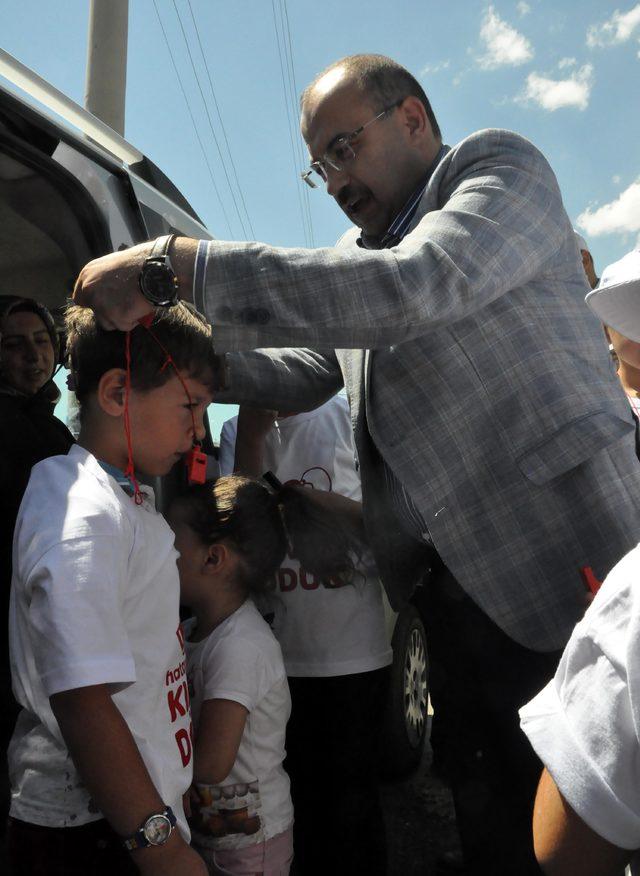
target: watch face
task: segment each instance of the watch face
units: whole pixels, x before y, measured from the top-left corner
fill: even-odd
[[[143,829],[145,837],[151,845],[161,845],[166,842],[170,835],[172,826],[168,817],[163,814],[157,814],[150,817],[146,822]]]
[[[146,264],[141,275],[141,282],[144,294],[153,302],[161,303],[162,302],[175,300],[177,288],[175,274],[169,267],[161,263],[155,263],[151,262]]]

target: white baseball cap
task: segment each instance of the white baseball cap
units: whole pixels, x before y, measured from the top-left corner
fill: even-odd
[[[585,299],[588,305],[601,321],[631,340],[640,343],[640,249],[635,249],[604,269],[598,285],[595,289],[588,293]]]

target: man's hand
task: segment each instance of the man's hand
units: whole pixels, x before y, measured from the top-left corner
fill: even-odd
[[[93,309],[102,328],[126,331],[135,328],[141,318],[154,311],[154,307],[142,294],[139,284],[140,271],[153,246],[153,241],[137,245],[128,249],[103,256],[88,263],[81,271],[74,287],[73,298],[76,304]],[[179,294],[181,299],[191,302],[194,264],[198,241],[181,237],[173,240],[169,250],[169,255],[179,283]]]
[[[154,308],[144,297],[139,286],[139,277],[142,267],[154,244],[148,242],[126,250],[103,256],[88,263],[81,271],[74,287],[73,300],[77,305],[93,308],[98,321],[104,328],[125,331],[133,329],[141,318],[152,312]]]

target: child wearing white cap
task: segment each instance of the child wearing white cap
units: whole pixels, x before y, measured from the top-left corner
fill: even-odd
[[[603,318],[605,334],[610,344],[612,353],[617,361],[617,371],[621,384],[636,417],[640,419],[640,342],[619,330],[621,319],[634,330],[628,316],[629,308],[633,319],[633,308],[637,309],[640,298],[640,250],[636,249],[606,268],[598,287],[587,296],[587,301],[597,313],[607,317],[608,321]]]
[[[545,766],[536,800],[533,825],[536,856],[546,874],[593,876],[618,875],[628,862],[632,873],[640,873],[640,812],[640,545],[625,556],[610,572],[582,621],[577,624],[563,654],[554,679],[520,711],[522,727]],[[605,270],[598,287],[587,295],[587,303],[603,323],[640,348],[640,250],[635,250]]]

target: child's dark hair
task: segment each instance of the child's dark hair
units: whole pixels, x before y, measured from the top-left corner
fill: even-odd
[[[175,500],[174,505],[186,523],[206,545],[222,541],[228,542],[243,560],[243,578],[240,582],[248,593],[260,593],[267,589],[273,576],[283,561],[289,546],[294,557],[299,560],[303,568],[315,575],[326,586],[351,580],[354,574],[353,555],[359,556],[363,547],[342,522],[315,503],[304,488],[284,485],[276,494],[259,481],[238,475],[230,475],[189,489]]]
[[[220,358],[214,353],[210,327],[196,310],[182,301],[170,308],[157,309],[149,332],[144,326],[138,326],[130,332],[131,384],[134,389],[144,391],[163,386],[174,374],[172,367],[165,367],[167,357],[162,347],[170,353],[177,369],[185,376],[199,379],[213,390],[219,388]],[[70,305],[65,314],[66,334],[66,353],[73,375],[75,392],[81,405],[97,387],[102,376],[111,368],[126,368],[125,332],[105,330],[99,325],[91,309]]]

